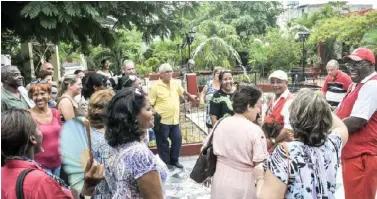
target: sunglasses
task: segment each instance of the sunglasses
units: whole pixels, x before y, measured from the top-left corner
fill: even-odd
[[[48,80],[42,79],[44,80],[40,79],[38,79],[33,81],[29,84],[33,84],[44,83],[48,83]]]

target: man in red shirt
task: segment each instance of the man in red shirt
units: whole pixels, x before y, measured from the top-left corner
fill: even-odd
[[[350,76],[340,70],[339,69],[339,65],[337,61],[335,60],[330,60],[327,64],[326,68],[328,73],[328,75],[325,80],[324,84],[321,90],[322,92],[326,97],[327,102],[332,106],[334,107],[338,106],[339,102],[342,100],[346,93],[352,81]]]
[[[357,48],[351,55],[344,57],[352,79],[355,83],[351,85],[342,101],[339,105],[335,115],[341,118],[347,127],[349,132],[349,138],[341,153],[342,162],[343,180],[346,199],[355,199],[357,198],[374,199],[377,191],[377,93],[377,74],[375,71],[375,57],[373,53],[370,49],[362,48]]]
[[[288,89],[288,74],[281,70],[277,70],[272,73],[269,77],[270,83],[275,96],[268,104],[268,106],[264,120],[264,124],[265,123],[271,126],[277,123],[280,127],[280,133],[275,137],[269,137],[266,131],[267,142],[267,146],[270,152],[272,152],[275,144],[285,140],[290,137],[293,132],[289,122],[289,113],[288,109],[293,100],[293,96]]]

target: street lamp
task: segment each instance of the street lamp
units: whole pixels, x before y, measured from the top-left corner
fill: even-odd
[[[195,32],[196,33],[194,29],[195,28],[191,28],[187,34],[186,32],[186,39],[188,46],[188,50],[189,60],[191,57],[191,45],[194,40],[195,36]]]
[[[299,38],[302,43],[302,66],[303,78],[305,78],[305,64],[304,66],[305,58],[305,42],[308,37],[309,37],[310,33],[311,32],[302,31],[300,32],[297,33],[297,34]]]

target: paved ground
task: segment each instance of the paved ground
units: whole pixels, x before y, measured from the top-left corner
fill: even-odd
[[[169,171],[169,176],[167,182],[165,186],[166,190],[167,199],[210,199],[210,188],[206,188],[196,183],[189,178],[189,175],[191,170],[195,164],[197,156],[193,156],[191,157],[181,157],[181,163],[186,167],[182,170],[177,168],[173,171]],[[337,178],[337,186],[335,195],[335,199],[344,199],[344,193],[342,181],[341,168],[339,168]]]

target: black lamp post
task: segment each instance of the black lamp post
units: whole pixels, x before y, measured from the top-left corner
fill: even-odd
[[[308,37],[309,37],[310,33],[308,32],[301,31],[303,32],[298,32],[298,34],[299,38],[302,43],[302,66],[303,78],[305,78],[305,64],[304,66],[305,58],[305,42]]]
[[[195,36],[195,32],[196,33],[194,29],[192,27],[187,34],[186,32],[186,39],[188,46],[188,54],[190,60],[191,57],[191,45],[194,40]]]

